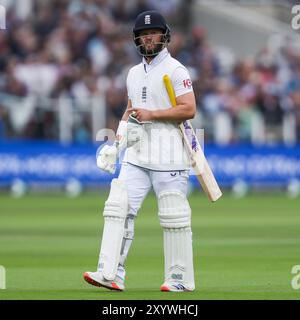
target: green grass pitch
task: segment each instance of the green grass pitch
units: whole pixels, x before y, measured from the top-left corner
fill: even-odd
[[[135,238],[127,262],[126,292],[114,292],[87,284],[82,277],[83,271],[95,271],[103,225],[102,210],[109,191],[102,191],[98,194],[86,194],[73,200],[60,195],[30,195],[21,199],[12,199],[6,194],[0,194],[0,264],[6,268],[6,290],[0,290],[0,299],[94,299],[102,300],[135,299],[160,299],[167,300],[196,299],[300,299],[300,290],[292,289],[291,282],[293,275],[290,271],[294,265],[300,264],[300,199],[291,200],[282,195],[254,195],[241,199],[234,199],[226,195],[213,205],[199,193],[193,193],[190,197],[192,216],[196,289],[193,293],[161,293],[159,288],[163,281],[163,257],[162,232],[157,216],[157,207],[155,197],[151,194],[147,197],[136,221]]]

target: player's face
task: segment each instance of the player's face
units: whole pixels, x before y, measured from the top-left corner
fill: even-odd
[[[159,29],[149,29],[147,30],[143,30],[139,33],[140,41],[141,45],[143,45],[146,51],[150,51],[155,49],[157,44],[161,42],[163,31]]]

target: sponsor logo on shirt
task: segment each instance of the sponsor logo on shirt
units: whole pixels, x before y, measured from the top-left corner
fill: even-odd
[[[192,81],[190,79],[187,79],[183,80],[183,83],[184,87],[190,89],[192,85]]]

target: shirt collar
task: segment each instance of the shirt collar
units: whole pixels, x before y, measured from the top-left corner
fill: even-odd
[[[143,63],[145,72],[148,72],[161,62],[165,57],[169,55],[167,48],[165,48],[149,63],[151,64],[148,64],[144,56],[142,60]]]

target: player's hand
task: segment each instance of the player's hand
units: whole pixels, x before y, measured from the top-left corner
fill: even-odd
[[[148,121],[153,120],[153,111],[147,110],[148,109],[136,108],[133,108],[126,110],[130,113],[134,112],[135,114],[135,118],[139,121]]]
[[[118,154],[118,150],[116,146],[114,145],[110,146],[106,145],[101,149],[97,157],[97,167],[109,173],[114,174],[116,169],[116,165]]]

